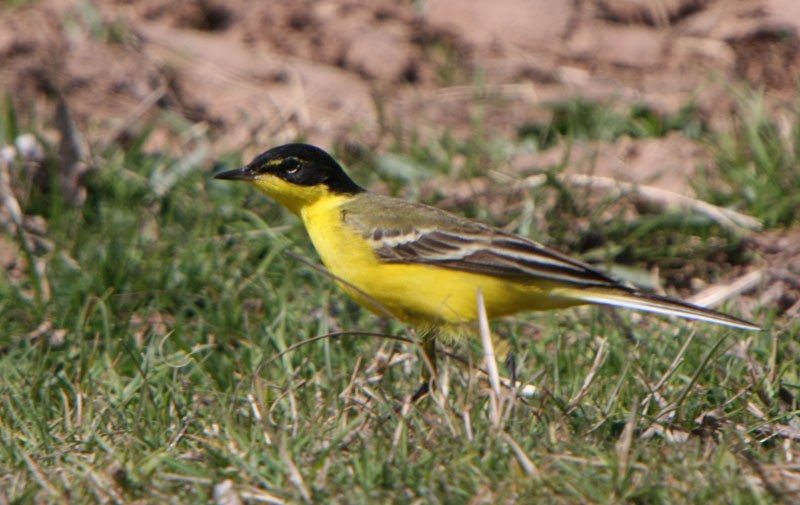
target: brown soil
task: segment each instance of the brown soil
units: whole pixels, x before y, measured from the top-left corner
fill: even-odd
[[[513,135],[520,125],[548,118],[543,104],[575,96],[643,103],[663,112],[674,111],[694,98],[712,121],[725,122],[730,104],[727,85],[741,79],[780,97],[793,95],[800,70],[797,30],[800,25],[800,6],[792,0],[582,0],[570,3],[539,0],[434,0],[419,7],[417,2],[335,0],[266,2],[251,0],[194,0],[189,2],[101,0],[90,2],[56,0],[0,9],[0,88],[9,91],[19,111],[48,118],[46,95],[58,89],[66,99],[79,126],[91,142],[118,140],[164,109],[211,128],[217,153],[255,144],[266,146],[302,135],[321,145],[342,142],[379,146],[387,135],[413,131],[417,135],[466,132],[477,108],[492,134]],[[166,138],[154,134],[153,149]]]

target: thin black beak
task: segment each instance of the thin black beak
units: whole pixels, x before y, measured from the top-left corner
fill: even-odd
[[[246,166],[241,168],[230,170],[214,175],[214,179],[231,180],[238,180],[251,181],[255,179],[255,174],[253,170]]]

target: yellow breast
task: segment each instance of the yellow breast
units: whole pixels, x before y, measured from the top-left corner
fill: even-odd
[[[390,314],[398,319],[416,324],[428,325],[468,323],[477,319],[477,290],[482,289],[489,318],[498,317],[523,310],[547,309],[575,304],[574,302],[560,303],[550,298],[548,291],[524,282],[511,282],[507,279],[425,265],[380,262],[371,247],[358,231],[345,224],[342,218],[342,205],[348,202],[348,197],[335,197],[322,200],[303,209],[300,213],[314,246],[326,267],[338,278],[346,282],[339,285],[360,304],[379,315],[386,317]]]

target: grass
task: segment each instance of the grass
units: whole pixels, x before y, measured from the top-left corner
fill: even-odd
[[[714,136],[712,146],[719,173],[711,176],[721,178],[715,182],[700,184],[701,195],[714,203],[746,209],[751,214],[760,216],[768,226],[792,227],[800,221],[800,195],[786,189],[797,187],[800,182],[800,172],[796,169],[800,152],[800,118],[797,100],[792,109],[779,120],[771,117],[765,106],[763,95],[740,92],[740,107],[731,118],[733,126],[729,131],[721,132]]]
[[[590,140],[613,141],[622,136],[636,138],[661,137],[672,131],[678,131],[691,138],[699,137],[705,130],[703,123],[699,119],[693,105],[687,105],[672,115],[660,115],[645,105],[625,106],[623,111],[610,105],[579,99],[571,101],[554,103],[549,105],[552,115],[551,121],[545,124],[539,123],[524,124],[518,128],[518,133],[521,138],[531,138],[544,148],[552,146],[565,137],[581,140]]]
[[[418,404],[401,406],[416,387],[421,366],[414,348],[385,338],[350,335],[321,339],[278,355],[299,340],[345,330],[404,335],[404,328],[363,312],[344,297],[329,279],[292,258],[287,252],[316,258],[298,221],[250,188],[211,180],[210,162],[195,140],[179,155],[143,152],[144,136],[127,149],[107,147],[88,182],[89,199],[81,209],[70,208],[53,195],[34,192],[24,204],[25,215],[43,215],[50,249],[35,251],[41,274],[39,281],[22,258],[22,275],[6,273],[0,282],[0,483],[8,503],[115,502],[225,503],[226,491],[252,503],[788,503],[798,498],[798,440],[775,435],[777,427],[797,428],[800,325],[779,320],[772,306],[755,308],[768,331],[752,335],[713,326],[590,309],[521,316],[497,323],[496,331],[511,338],[520,381],[537,385],[539,394],[527,398],[504,393],[502,423],[491,420],[487,385],[456,360],[443,359],[442,391]],[[643,213],[634,221],[604,221],[595,210],[576,205],[568,213],[544,212],[551,241],[568,248],[580,242],[581,229],[607,228],[612,257],[633,265],[665,264],[664,277],[673,278],[680,264],[708,265],[713,250],[744,265],[751,261],[740,240],[710,225]],[[398,147],[398,160],[424,168],[433,153],[440,162],[464,155],[466,167],[501,157],[496,150],[509,147],[488,142],[480,150],[445,137],[440,147]],[[531,199],[570,198],[566,189],[547,184]],[[483,358],[478,343],[453,349],[475,364]],[[3,134],[27,130],[8,109]],[[698,273],[721,276],[737,262],[722,262]],[[771,212],[753,185],[752,213]],[[796,216],[766,221],[772,226],[797,226]],[[731,164],[726,177],[744,183],[743,169]],[[20,250],[18,236],[5,232],[2,243]],[[43,297],[34,296],[36,282],[44,283]],[[566,219],[576,225],[564,231],[558,223]],[[771,150],[786,144],[766,142]]]

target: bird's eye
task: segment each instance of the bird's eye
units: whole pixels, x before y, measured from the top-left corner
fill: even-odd
[[[293,174],[297,173],[300,168],[300,160],[294,157],[290,157],[285,160],[284,165],[285,171],[289,174]]]

